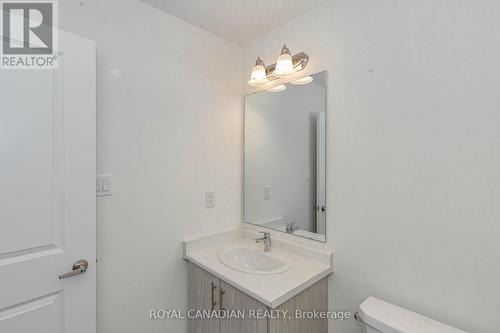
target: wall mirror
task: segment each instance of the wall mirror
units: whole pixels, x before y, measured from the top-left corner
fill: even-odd
[[[245,134],[244,214],[245,222],[324,242],[326,233],[326,96],[327,72],[321,72],[274,89],[258,92],[245,97]]]

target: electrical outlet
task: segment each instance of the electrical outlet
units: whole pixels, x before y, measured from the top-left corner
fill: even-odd
[[[213,192],[206,192],[206,208],[214,208],[215,206],[215,192],[211,191]]]
[[[264,200],[270,200],[271,198],[271,187],[269,185],[265,185],[267,186],[264,186]]]

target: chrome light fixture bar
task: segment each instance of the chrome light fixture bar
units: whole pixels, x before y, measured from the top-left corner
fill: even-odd
[[[309,60],[309,59],[308,55],[303,52],[302,52],[292,56],[292,64],[295,71],[294,73],[296,73],[302,71],[306,67]],[[276,63],[274,63],[266,67],[266,73],[268,81],[272,81],[278,79],[283,77],[281,77],[277,76],[274,72],[276,68]]]
[[[260,86],[275,80],[287,77],[303,70],[307,65],[309,60],[309,56],[303,52],[291,56],[290,50],[284,44],[280,55],[278,58],[277,62],[281,62],[278,67],[276,62],[268,66],[265,66],[262,60],[258,57],[255,65],[252,71],[251,79],[247,82],[250,86]],[[293,69],[294,70],[290,70],[290,57]],[[265,78],[264,76],[263,69],[265,70]]]

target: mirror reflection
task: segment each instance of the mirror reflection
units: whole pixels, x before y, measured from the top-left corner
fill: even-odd
[[[321,72],[279,87],[245,96],[245,173],[244,182],[245,210],[244,214],[245,222],[325,242],[326,225],[326,72]]]

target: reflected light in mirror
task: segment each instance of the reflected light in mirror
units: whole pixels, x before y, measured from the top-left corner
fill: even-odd
[[[302,85],[310,83],[313,81],[313,77],[311,76],[306,76],[302,78],[300,78],[289,83],[296,85]]]
[[[281,92],[285,90],[286,90],[286,86],[284,85],[279,85],[274,87],[273,87],[269,89],[267,89],[267,91],[272,92]]]

